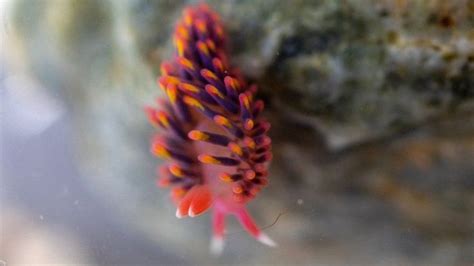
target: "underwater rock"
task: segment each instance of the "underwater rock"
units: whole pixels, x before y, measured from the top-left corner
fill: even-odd
[[[250,207],[261,210],[257,219],[261,225],[270,224],[279,213],[285,213],[270,230],[281,247],[278,251],[252,246],[238,235],[224,258],[226,262],[241,262],[242,256],[250,263],[312,263],[343,264],[348,261],[365,265],[400,264],[463,264],[474,260],[471,253],[474,241],[473,207],[474,109],[474,5],[468,0],[426,2],[358,0],[334,1],[273,0],[267,1],[215,1],[207,2],[220,13],[228,32],[232,63],[242,69],[245,76],[258,84],[267,107],[265,115],[271,120],[274,158],[270,174],[270,185]],[[12,30],[7,44],[18,67],[34,76],[66,103],[73,117],[76,144],[84,176],[92,189],[116,206],[133,225],[139,227],[157,241],[166,241],[171,251],[188,254],[202,264],[209,263],[207,251],[208,222],[180,221],[178,227],[165,192],[154,187],[155,161],[147,150],[152,131],[143,112],[143,106],[160,93],[155,83],[160,62],[172,54],[171,31],[187,1],[151,1],[139,0],[117,1],[35,1],[21,0],[14,3],[11,16]]]

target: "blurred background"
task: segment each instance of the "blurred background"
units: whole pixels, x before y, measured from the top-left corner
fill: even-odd
[[[257,83],[267,107],[264,115],[271,121],[274,157],[270,172],[270,184],[249,206],[257,221],[273,239],[280,243],[278,248],[266,248],[246,235],[231,219],[223,256],[216,258],[209,254],[210,223],[208,215],[193,219],[177,220],[167,191],[155,188],[155,168],[160,162],[149,153],[149,141],[153,133],[142,108],[161,95],[155,84],[161,61],[173,55],[171,34],[184,6],[197,1],[133,0],[1,0],[0,95],[1,110],[0,265],[5,264],[177,265],[472,265],[474,261],[474,0],[309,0],[207,1],[220,15],[229,35],[229,50],[233,64],[240,67],[249,80]]]

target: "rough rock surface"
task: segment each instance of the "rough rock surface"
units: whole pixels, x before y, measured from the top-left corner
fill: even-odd
[[[117,1],[34,1],[22,0],[15,3],[12,13],[14,31],[10,32],[9,47],[20,68],[34,76],[65,100],[74,116],[78,152],[84,174],[93,189],[115,204],[123,217],[158,241],[166,241],[171,251],[191,257],[197,262],[302,264],[425,265],[465,265],[473,262],[474,234],[474,2],[467,0],[441,1],[374,0],[308,1],[299,0],[229,1],[208,1],[221,14],[229,35],[233,63],[241,68],[248,78],[258,83],[267,107],[266,115],[273,123],[274,162],[271,171],[271,184],[250,206],[260,224],[270,224],[279,213],[284,213],[268,233],[279,242],[280,248],[271,250],[259,246],[242,234],[230,234],[228,248],[218,261],[208,256],[209,217],[175,221],[173,207],[167,202],[167,192],[156,189],[153,180],[155,159],[147,152],[151,131],[141,108],[159,94],[154,82],[161,60],[172,55],[171,36],[174,22],[187,2],[131,0]]]

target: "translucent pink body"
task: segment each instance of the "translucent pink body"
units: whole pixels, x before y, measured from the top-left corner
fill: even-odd
[[[168,100],[159,100],[159,108],[150,107],[146,109],[151,123],[163,129],[157,134],[152,143],[152,153],[170,161],[160,169],[158,185],[171,188],[171,195],[177,206],[176,216],[180,218],[197,216],[212,208],[213,218],[213,239],[211,247],[214,252],[222,251],[226,216],[235,216],[247,232],[261,242],[271,246],[276,244],[256,226],[245,207],[246,203],[254,198],[267,183],[267,170],[271,155],[271,140],[266,134],[271,126],[260,115],[264,106],[262,100],[255,100],[257,87],[247,85],[237,70],[230,68],[225,50],[225,35],[217,14],[203,4],[185,10],[182,19],[177,23],[174,38],[176,49],[176,57],[172,60],[163,62],[158,83],[168,97]]]

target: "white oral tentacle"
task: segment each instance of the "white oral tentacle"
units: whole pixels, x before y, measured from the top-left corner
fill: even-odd
[[[272,240],[269,236],[261,232],[256,239],[260,242],[268,246],[272,247],[276,247],[278,246],[276,242]]]
[[[221,237],[216,237],[214,236],[211,241],[210,248],[211,253],[216,256],[218,256],[222,253],[224,246],[224,239]]]

